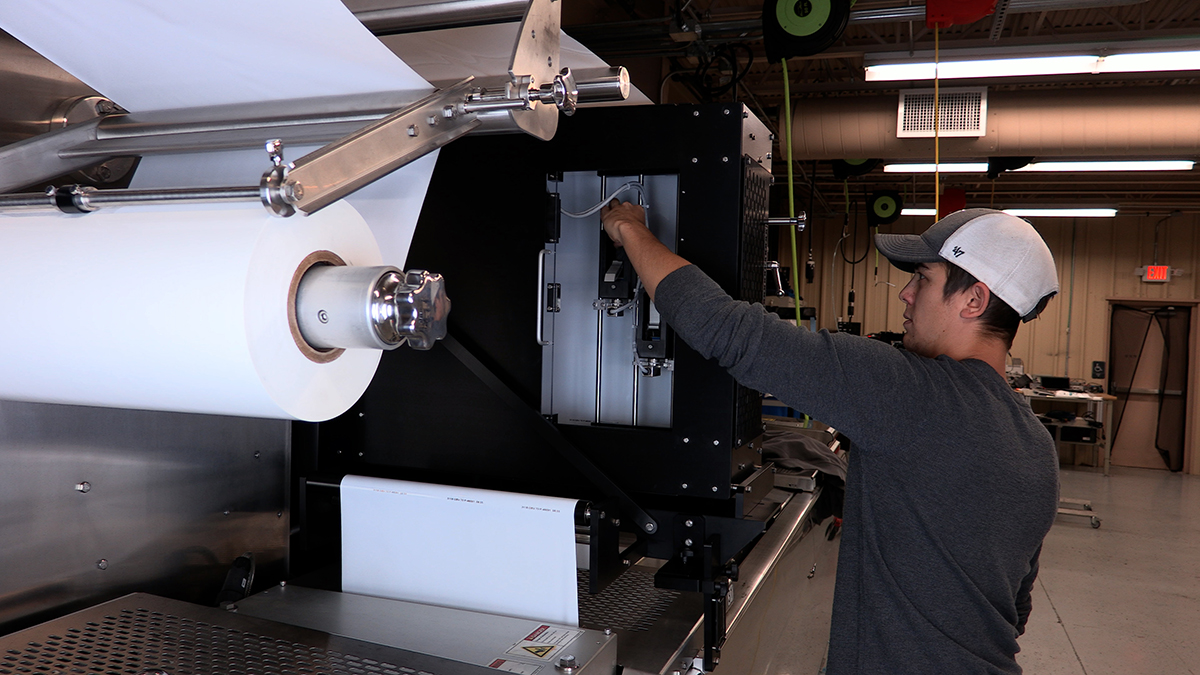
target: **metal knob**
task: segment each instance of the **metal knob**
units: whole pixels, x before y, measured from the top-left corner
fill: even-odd
[[[436,341],[444,338],[447,332],[447,319],[451,303],[445,291],[445,285],[442,275],[420,270],[410,270],[405,275],[404,283],[407,290],[395,295],[394,305],[397,309],[394,323],[397,334],[404,337],[410,347],[420,350],[429,350]]]
[[[766,221],[768,226],[791,226],[795,227],[797,232],[801,232],[805,229],[807,217],[805,212],[800,212],[794,218],[786,217],[780,217],[768,218]]]
[[[406,342],[415,349],[427,350],[445,336],[450,303],[442,276],[422,270],[411,270],[405,273],[394,267],[359,267],[320,265],[307,270],[299,284],[296,297],[296,317],[299,330],[305,341],[317,349],[358,348],[393,349]]]

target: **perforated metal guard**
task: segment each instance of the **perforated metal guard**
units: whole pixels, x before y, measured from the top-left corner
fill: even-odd
[[[678,597],[681,592],[654,587],[654,573],[633,569],[625,572],[600,593],[595,595],[588,594],[588,572],[579,571],[579,615],[581,627],[602,630],[606,628],[634,632],[648,631]]]
[[[0,675],[134,675],[157,671],[172,675],[461,675],[493,672],[488,669],[261,620],[244,618],[231,613],[140,594],[135,594],[0,638]]]
[[[771,175],[755,163],[744,160],[742,218],[740,231],[741,241],[741,273],[739,299],[754,303],[763,302],[766,287],[765,264],[768,252],[768,236],[769,194]],[[730,440],[736,447],[749,442],[761,433],[761,393],[737,383],[736,388],[734,429],[736,437]]]

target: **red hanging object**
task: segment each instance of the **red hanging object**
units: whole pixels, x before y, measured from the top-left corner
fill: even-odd
[[[966,195],[965,190],[958,188],[944,188],[939,201],[939,212],[937,218],[940,220],[948,215],[966,207]]]
[[[998,0],[926,0],[926,26],[932,28],[936,26],[943,27],[973,23],[993,13]]]

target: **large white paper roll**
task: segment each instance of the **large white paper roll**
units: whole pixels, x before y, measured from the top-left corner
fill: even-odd
[[[319,421],[341,414],[359,398],[375,372],[381,353],[376,350],[348,350],[328,363],[318,363],[301,352],[288,319],[289,293],[299,266],[314,252],[329,251],[351,265],[380,265],[380,253],[369,228],[353,207],[339,201],[311,217],[283,219],[270,216],[261,206],[216,205],[186,209],[160,207],[112,209],[82,216],[6,216],[0,219],[0,248],[6,255],[0,270],[0,354],[0,399]]]

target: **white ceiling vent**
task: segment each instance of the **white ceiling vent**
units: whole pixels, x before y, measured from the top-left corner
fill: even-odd
[[[937,114],[941,137],[982,137],[986,135],[987,106],[987,87],[972,88],[940,88],[938,94],[939,104]],[[897,138],[925,138],[934,136],[934,89],[920,89],[900,91],[899,98]]]

